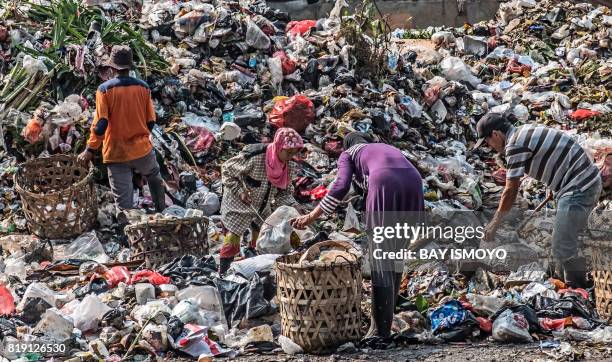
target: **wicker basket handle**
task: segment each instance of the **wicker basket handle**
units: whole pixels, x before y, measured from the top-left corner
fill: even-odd
[[[350,249],[354,249],[354,246],[350,243],[346,241],[336,240],[326,240],[328,241],[323,241],[315,244],[308,249],[302,256],[298,262],[301,263],[309,258],[313,254],[319,253],[321,248],[330,246],[333,247],[338,247],[343,248],[347,253]]]

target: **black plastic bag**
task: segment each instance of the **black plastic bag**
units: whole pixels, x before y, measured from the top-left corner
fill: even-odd
[[[19,317],[22,321],[29,325],[37,323],[46,310],[52,307],[50,304],[41,298],[32,298],[27,300]]]
[[[24,261],[29,264],[35,262],[39,263],[43,261],[53,261],[53,249],[52,244],[48,241],[43,241],[38,243],[37,243],[33,250],[28,251],[25,255]]]
[[[570,316],[580,316],[590,321],[598,321],[598,316],[590,302],[579,297],[571,296],[567,296],[557,299],[548,298],[540,295],[536,295],[529,300],[530,304],[536,311],[537,317],[554,319],[563,318]]]
[[[470,338],[475,330],[478,330],[478,324],[475,325],[473,321],[465,321],[465,323],[450,330],[446,330],[438,334],[437,333],[437,337],[442,339],[447,342],[462,342]]]
[[[199,258],[192,255],[186,255],[175,259],[169,263],[162,266],[158,269],[159,273],[172,279],[173,284],[182,289],[190,285],[210,285],[216,273],[217,266],[213,257],[209,256]]]
[[[3,339],[8,336],[16,337],[16,325],[10,320],[4,318],[0,318],[0,339]]]
[[[231,327],[234,323],[239,323],[243,318],[247,319],[251,319],[271,314],[276,310],[269,301],[274,297],[275,291],[275,286],[271,276],[262,277],[256,274],[247,282],[239,283],[234,281],[217,278],[214,282],[220,293],[224,308],[224,312],[228,323]]]
[[[174,339],[176,339],[181,333],[183,329],[184,325],[184,324],[179,318],[175,316],[171,316],[167,324],[167,329],[168,335],[169,335]]]
[[[466,340],[470,338],[475,330],[479,330],[479,323],[471,312],[468,311],[465,319],[462,324],[450,329],[445,329],[438,333],[436,333],[436,336],[447,342],[461,342]]]
[[[277,349],[281,348],[281,346],[275,342],[263,341],[259,341],[257,342],[250,342],[246,345],[243,348],[244,353],[267,353]]]
[[[307,240],[305,240],[301,246],[296,250],[300,252],[308,249],[319,242],[329,240],[328,234],[324,231],[320,231],[311,238]]]
[[[102,278],[95,278],[85,285],[74,290],[74,295],[79,299],[85,298],[84,297],[89,294],[93,294],[98,295],[106,292],[110,289],[106,280]]]
[[[416,344],[420,343],[419,337],[419,333],[417,333],[413,331],[404,331],[406,332],[401,332],[393,334],[391,337],[393,341],[396,345],[407,345]]]
[[[124,322],[128,313],[127,309],[120,307],[113,309],[104,314],[102,318],[100,323],[102,327],[106,327],[111,326],[119,330],[124,327]]]
[[[307,85],[316,90],[319,86],[319,81],[321,74],[319,69],[319,65],[316,59],[311,59],[308,63],[304,72],[302,76]]]

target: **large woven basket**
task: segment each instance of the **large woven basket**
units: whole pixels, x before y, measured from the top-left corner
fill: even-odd
[[[612,323],[612,242],[605,240],[589,240],[588,245],[592,251],[592,276],[594,281],[596,302],[596,307],[600,317]]]
[[[362,285],[361,262],[360,256],[356,261],[339,260],[335,262],[310,264],[298,264],[301,254],[293,254],[284,256],[278,258],[275,265],[277,281],[277,297],[279,302],[282,334],[301,346],[306,352],[318,354],[332,352],[338,345],[361,338],[361,306],[360,308]],[[348,243],[333,241],[326,241],[316,245],[324,246],[335,245],[347,247]]]
[[[75,156],[65,155],[55,155],[50,157],[30,160],[20,165],[14,178],[15,188],[21,197],[23,210],[31,232],[42,238],[56,239],[69,238],[79,235],[91,228],[96,219],[97,211],[96,193],[93,181],[93,168],[88,168],[79,162]]]
[[[208,240],[208,218],[202,217],[194,217],[190,218],[169,218],[157,219],[133,224],[126,226],[124,230],[130,242],[132,254],[131,261],[143,260],[149,268],[169,262],[175,258],[187,254],[191,254],[197,256],[204,256],[208,254],[209,247]]]

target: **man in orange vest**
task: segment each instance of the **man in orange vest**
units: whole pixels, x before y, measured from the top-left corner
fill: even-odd
[[[120,208],[129,209],[134,208],[133,187],[133,171],[136,170],[147,179],[152,198],[157,211],[161,212],[165,207],[165,191],[155,153],[150,140],[150,135],[156,120],[150,89],[144,81],[129,76],[129,72],[133,67],[133,55],[129,46],[113,46],[110,59],[106,65],[114,71],[115,77],[100,85],[96,93],[96,112],[86,150],[79,155],[79,161],[90,162],[94,152],[101,148],[104,162],[108,169],[109,181],[114,197]]]

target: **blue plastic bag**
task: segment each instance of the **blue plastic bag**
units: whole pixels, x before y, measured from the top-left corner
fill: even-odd
[[[456,300],[451,300],[432,312],[430,316],[430,319],[432,327],[432,331],[435,335],[438,332],[456,327],[462,324],[468,318],[468,311],[464,309],[460,302]]]

